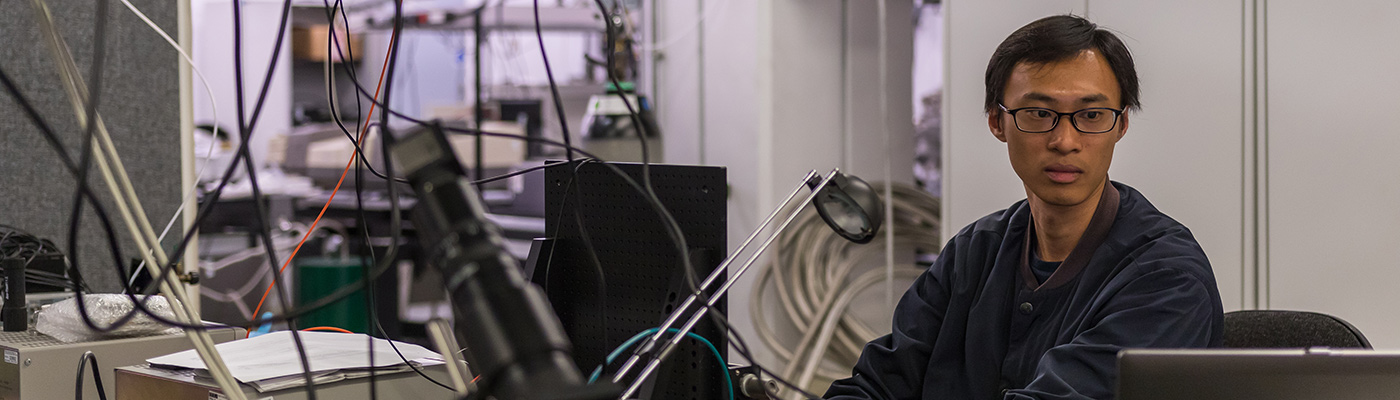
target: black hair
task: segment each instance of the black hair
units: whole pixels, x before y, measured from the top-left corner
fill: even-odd
[[[997,47],[988,64],[985,77],[985,100],[984,109],[989,113],[997,111],[1011,73],[1017,64],[1026,63],[1041,65],[1068,59],[1090,49],[1096,49],[1103,55],[1115,76],[1120,88],[1121,106],[1125,109],[1140,109],[1139,84],[1132,57],[1126,45],[1114,34],[1081,17],[1072,15],[1057,15],[1040,19],[1024,26],[1012,33]]]

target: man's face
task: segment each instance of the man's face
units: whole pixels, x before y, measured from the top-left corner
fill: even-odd
[[[1091,200],[1105,182],[1115,146],[1128,129],[1127,114],[1121,116],[1112,130],[1102,133],[1083,133],[1076,129],[1068,116],[1064,116],[1050,132],[1028,133],[1019,129],[1008,112],[997,110],[989,114],[989,127],[996,138],[1007,143],[1012,166],[1026,188],[1028,197],[1053,206],[1075,206]],[[1020,63],[1012,71],[1003,94],[1002,103],[1009,110],[1027,107],[1043,107],[1063,113],[1098,107],[1121,109],[1120,88],[1108,63],[1098,51],[1092,49],[1066,60],[1040,65]]]

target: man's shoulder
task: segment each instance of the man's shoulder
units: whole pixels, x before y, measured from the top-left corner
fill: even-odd
[[[1163,238],[1188,239],[1191,243],[1195,243],[1195,238],[1191,236],[1190,229],[1183,224],[1157,208],[1141,192],[1125,184],[1113,182],[1120,193],[1120,206],[1113,228],[1118,237],[1136,237],[1142,240],[1152,241]]]
[[[1210,265],[1204,251],[1188,227],[1156,208],[1142,193],[1131,187],[1114,181],[1121,194],[1120,211],[1110,234],[1114,245],[1129,253],[1134,260],[1140,263],[1170,260],[1166,265],[1196,274],[1204,273],[1210,275]]]

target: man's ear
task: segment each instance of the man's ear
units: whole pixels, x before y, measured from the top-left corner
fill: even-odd
[[[1120,119],[1119,124],[1120,124],[1120,128],[1117,133],[1117,137],[1115,141],[1121,140],[1126,133],[1129,127],[1129,116],[1126,111],[1120,115]]]
[[[1007,142],[1006,135],[1002,121],[1003,112],[999,110],[993,110],[988,113],[988,122],[989,128],[994,137],[1003,143]]]

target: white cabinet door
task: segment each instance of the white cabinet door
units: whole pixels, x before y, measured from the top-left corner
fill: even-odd
[[[1400,117],[1400,51],[1395,50],[1400,34],[1400,2],[1351,0],[1322,3],[1297,1],[1272,2],[1267,5],[1267,166],[1267,201],[1268,307],[1276,309],[1314,310],[1342,317],[1357,326],[1378,347],[1400,348],[1400,319],[1395,318],[1394,305],[1400,304],[1400,290],[1395,290],[1400,268],[1400,179],[1395,173],[1400,165]]]

